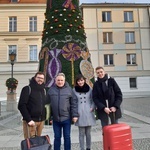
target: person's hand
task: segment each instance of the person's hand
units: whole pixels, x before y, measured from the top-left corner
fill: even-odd
[[[95,110],[92,108],[90,108],[90,112],[93,112]]]
[[[28,121],[28,125],[31,126],[35,126],[35,123],[32,119],[29,123]]]
[[[75,117],[72,119],[74,123],[77,122],[78,118],[76,117]]]
[[[110,108],[111,112],[116,112],[116,107],[112,107]]]
[[[109,113],[111,113],[111,110],[107,107],[105,107],[104,110],[109,116]]]
[[[53,122],[53,121],[51,119],[49,122],[51,126]]]

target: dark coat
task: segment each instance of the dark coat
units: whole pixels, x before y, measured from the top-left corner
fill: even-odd
[[[54,121],[56,121],[60,122],[64,121],[68,119],[71,119],[71,117],[78,117],[78,102],[77,98],[73,92],[73,91],[69,85],[67,84],[69,83],[64,83],[66,84],[62,87],[59,87],[55,85],[48,90],[47,97],[47,103],[50,103],[51,107],[51,111],[52,116],[51,116]]]
[[[122,102],[122,94],[121,90],[118,85],[116,81],[112,78],[110,77],[107,81],[108,91],[109,91],[107,96],[109,105],[109,109],[111,107],[116,107],[117,111],[116,109],[115,115],[115,119],[121,118],[122,115],[121,112],[120,106]],[[93,100],[97,108],[97,110],[98,118],[102,120],[108,121],[108,115],[105,113],[104,108],[107,107],[106,100],[106,99],[103,93],[102,89],[102,85],[97,81],[94,83],[93,92]]]
[[[37,84],[37,83],[34,78],[32,78],[29,85],[30,85],[30,87],[28,86],[23,87],[23,88],[21,92],[19,101],[18,106],[18,108],[23,117],[23,121],[24,119],[27,123],[31,121],[32,120],[37,122],[45,120],[45,109],[46,97],[44,89],[44,84],[41,85]]]

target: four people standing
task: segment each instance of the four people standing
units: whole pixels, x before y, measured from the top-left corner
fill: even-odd
[[[95,120],[94,112],[95,106],[92,99],[92,90],[86,82],[86,80],[84,76],[80,75],[78,75],[76,79],[75,84],[76,84],[73,90],[78,99],[78,109],[79,117],[75,125],[78,126],[79,130],[79,136],[80,150],[84,150],[84,142],[86,136],[86,150],[90,150],[91,148],[91,126],[95,125],[96,121]]]
[[[78,75],[75,82],[75,86],[72,90],[68,83],[65,80],[65,76],[62,72],[58,74],[55,80],[55,85],[50,88],[47,93],[47,97],[46,99],[44,88],[44,74],[41,72],[37,72],[30,82],[30,86],[26,86],[22,89],[19,102],[18,107],[23,117],[23,123],[24,139],[33,136],[36,132],[38,136],[40,136],[43,128],[45,117],[45,103],[50,103],[51,107],[51,112],[52,120],[54,135],[54,150],[60,150],[61,144],[62,131],[63,131],[64,143],[64,150],[71,150],[71,140],[70,136],[71,128],[71,122],[72,120],[79,129],[79,136],[80,150],[84,150],[84,139],[86,136],[86,150],[91,150],[91,126],[96,124],[94,112],[96,106],[98,117],[101,121],[102,128],[103,127],[109,124],[109,116],[112,123],[118,123],[118,118],[121,118],[121,113],[120,106],[122,102],[122,93],[116,81],[107,74],[102,67],[96,67],[97,80],[94,84],[93,91],[88,85],[84,76]]]
[[[93,100],[97,108],[97,111],[98,117],[101,121],[102,128],[103,127],[107,125],[108,125],[109,121],[109,116],[111,120],[111,123],[118,123],[118,119],[121,118],[121,111],[120,106],[122,102],[122,94],[121,90],[118,85],[116,81],[106,73],[102,67],[97,67],[96,70],[97,77],[97,81],[94,83],[93,92]]]

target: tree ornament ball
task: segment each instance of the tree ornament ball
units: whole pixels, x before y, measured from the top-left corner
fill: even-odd
[[[58,22],[58,19],[55,19],[55,22]]]

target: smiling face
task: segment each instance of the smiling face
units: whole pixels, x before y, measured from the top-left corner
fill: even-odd
[[[63,87],[65,83],[65,77],[60,75],[61,76],[57,76],[55,80],[56,85],[59,87]]]
[[[100,68],[102,69],[97,69],[96,72],[98,78],[103,78],[105,76],[105,72],[104,69]]]
[[[44,75],[42,74],[37,74],[35,77],[35,81],[40,85],[44,83]]]
[[[78,86],[83,87],[84,83],[85,85],[85,80],[82,78],[77,81]]]

